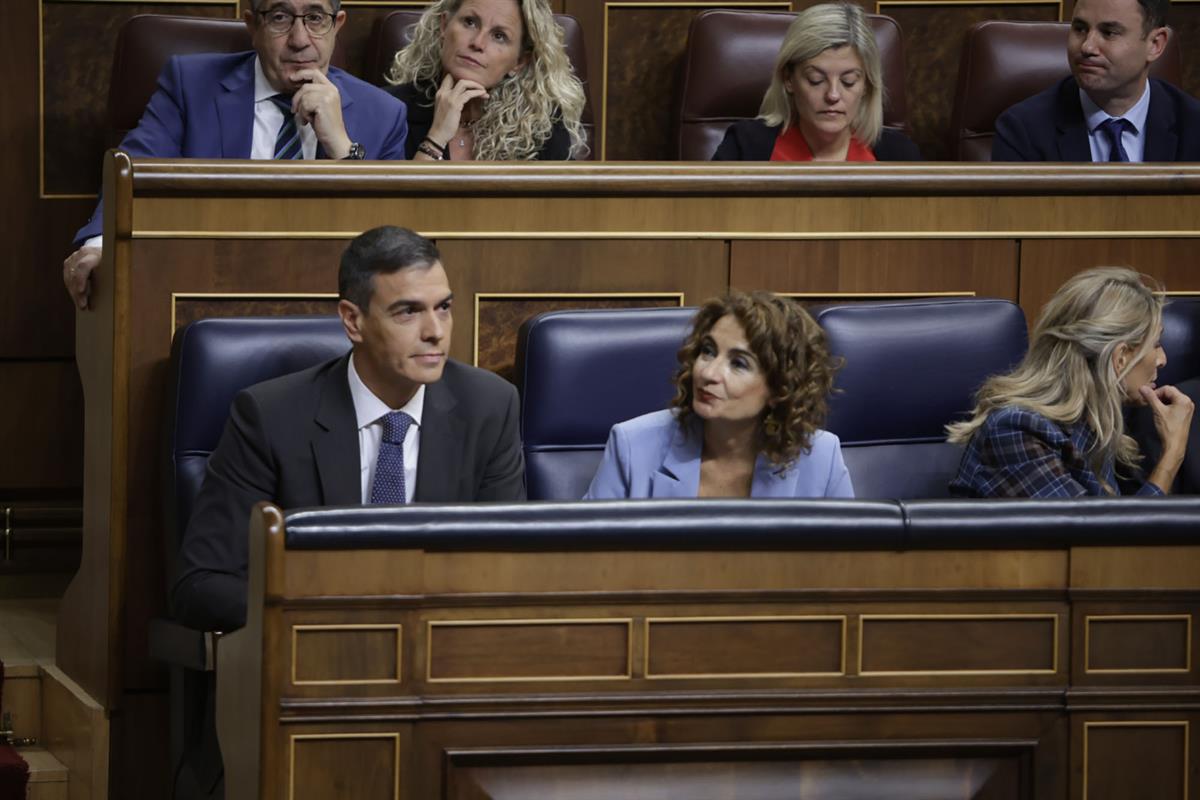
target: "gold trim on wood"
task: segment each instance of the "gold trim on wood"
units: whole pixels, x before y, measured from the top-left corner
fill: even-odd
[[[481,300],[502,299],[544,300],[549,299],[589,299],[593,300],[638,298],[653,299],[676,299],[678,308],[684,306],[684,293],[680,292],[602,292],[479,292],[474,294],[473,323],[473,345],[472,365],[479,366],[479,324]]]
[[[858,621],[858,652],[857,667],[859,676],[934,676],[957,675],[1024,675],[1057,674],[1059,670],[1059,613],[963,613],[959,614],[861,614]],[[1011,669],[949,670],[889,670],[863,671],[863,644],[865,623],[874,620],[1002,620],[1007,619],[1048,619],[1053,621],[1052,664],[1051,669]]]
[[[633,619],[626,617],[613,618],[558,618],[426,620],[426,682],[431,683],[507,683],[541,681],[565,682],[569,681],[630,680],[632,676]],[[624,675],[539,676],[519,677],[443,678],[432,678],[432,640],[434,627],[486,627],[528,625],[559,625],[563,624],[606,625],[625,624],[627,640]]]
[[[1084,615],[1084,674],[1142,674],[1187,673],[1191,671],[1192,633],[1192,618],[1190,614],[1166,614],[1162,615]],[[1118,623],[1140,621],[1185,621],[1185,666],[1181,668],[1092,668],[1090,658],[1091,621],[1098,620]]]
[[[951,231],[838,231],[816,232],[790,231],[669,230],[665,231],[607,230],[523,230],[517,231],[497,230],[493,231],[421,231],[421,235],[431,239],[456,239],[467,240],[490,239],[504,240],[517,239],[551,240],[558,239],[637,240],[652,239],[675,240],[784,240],[807,241],[842,240],[926,240],[933,241],[967,239],[1068,239],[1197,239],[1196,231],[1186,230],[1106,231],[1092,230],[1032,231]],[[353,239],[363,231],[305,231],[165,230],[159,231],[133,230],[131,239],[161,240],[166,239],[232,239],[236,240],[285,239],[299,240],[318,239]]]
[[[641,2],[605,2],[603,10],[601,88],[601,104],[599,130],[600,145],[599,154],[599,161],[606,161],[607,117],[607,72],[609,61],[609,8],[679,7],[706,8],[777,8],[788,11],[792,10],[790,1],[769,0],[765,2],[752,2],[736,0],[729,2],[692,2],[667,0],[662,2],[645,1]]]
[[[1185,720],[1171,720],[1167,721],[1151,720],[1139,720],[1137,721],[1087,721],[1083,722],[1082,787],[1082,800],[1087,800],[1088,796],[1089,736],[1091,728],[1107,727],[1111,728],[1120,727],[1135,727],[1148,728],[1171,727],[1182,727],[1184,732],[1183,755],[1183,789],[1181,800],[1188,800],[1189,796],[1190,748],[1190,731],[1189,722]]]
[[[98,195],[94,193],[63,193],[47,194],[45,186],[46,142],[45,135],[45,79],[44,8],[46,4],[54,5],[83,4],[95,5],[100,4],[122,4],[129,5],[149,3],[167,5],[197,5],[230,6],[234,12],[232,19],[239,19],[240,0],[38,0],[38,146],[38,191],[40,200],[98,199]]]
[[[643,674],[647,680],[676,679],[780,678],[799,677],[841,677],[846,675],[848,635],[848,615],[830,615],[736,616],[722,616],[646,617],[643,629]],[[840,656],[840,667],[838,671],[828,672],[773,672],[717,673],[708,674],[694,673],[676,674],[670,673],[652,674],[650,670],[650,629],[655,623],[674,624],[725,622],[748,622],[755,623],[788,622],[792,621],[809,622],[823,622],[836,621],[841,623]]]
[[[298,686],[305,685],[353,685],[396,684],[402,681],[402,624],[382,623],[380,624],[295,624],[291,626],[291,683]],[[298,680],[297,672],[298,631],[347,631],[349,630],[389,630],[394,632],[396,640],[395,652],[396,660],[395,678],[367,679],[317,680]]]
[[[392,739],[394,747],[394,779],[393,798],[400,798],[400,760],[401,750],[399,733],[340,733],[318,734],[292,734],[289,738],[288,793],[289,800],[294,800],[295,794],[295,746],[297,740],[327,740],[350,739]]]
[[[306,293],[286,292],[282,293],[260,292],[256,293],[236,292],[223,293],[219,292],[171,292],[171,304],[170,325],[168,341],[172,341],[176,330],[177,314],[177,304],[178,300],[221,299],[292,299],[296,300],[329,299],[338,299],[338,293]]]
[[[976,297],[977,293],[973,291],[917,292],[908,291],[904,292],[776,292],[777,295],[796,299],[814,300],[825,299],[869,299],[886,300],[938,298],[953,297]]]

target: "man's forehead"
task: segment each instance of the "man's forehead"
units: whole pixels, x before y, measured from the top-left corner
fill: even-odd
[[[304,13],[316,11],[322,11],[328,13],[333,13],[331,4],[309,0],[263,0],[259,7],[259,11],[287,10],[299,13]]]

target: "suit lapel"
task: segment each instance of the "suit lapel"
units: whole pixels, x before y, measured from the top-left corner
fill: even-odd
[[[459,422],[456,410],[457,400],[442,380],[427,385],[422,419],[415,502],[450,502],[471,499],[458,496],[457,490],[459,482],[460,464],[464,447],[462,426]]]
[[[795,496],[795,483],[797,472],[794,466],[781,474],[776,473],[778,468],[769,461],[761,452],[757,457],[753,476],[750,497],[755,498],[783,498]]]
[[[221,135],[221,157],[226,158],[246,159],[250,157],[253,134],[254,100],[254,70],[255,56],[251,55],[230,72],[221,82],[222,92],[218,93],[216,99],[217,113]]]
[[[675,424],[671,441],[660,467],[651,477],[651,496],[657,498],[677,497],[682,498],[697,498],[699,486],[702,436],[698,435],[689,435],[689,431],[681,425]]]
[[[1058,101],[1055,105],[1057,146],[1060,160],[1068,162],[1091,162],[1092,158],[1087,129],[1079,96],[1079,87],[1073,78],[1067,78],[1059,86]]]
[[[1177,144],[1177,136],[1175,130],[1175,117],[1173,104],[1156,81],[1150,79],[1150,101],[1146,121],[1143,158],[1143,162],[1170,162],[1176,160]]]
[[[361,468],[358,442],[356,414],[349,388],[347,372],[349,355],[328,371],[322,383],[315,416],[312,443],[313,455],[317,468],[325,505],[357,505],[362,503],[361,484]]]

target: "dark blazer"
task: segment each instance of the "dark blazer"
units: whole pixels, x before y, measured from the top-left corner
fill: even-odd
[[[169,59],[158,78],[158,86],[137,126],[126,135],[118,148],[134,156],[168,158],[250,158],[254,116],[254,51],[238,53],[174,56]],[[339,90],[345,127],[351,140],[363,145],[367,160],[388,160],[403,159],[406,130],[405,107],[383,91],[337,68],[329,67],[328,78]],[[102,233],[102,202],[86,225],[76,235],[76,244]]]
[[[1088,456],[1096,437],[1084,422],[1079,422],[1065,428],[1038,413],[1022,407],[1009,405],[991,411],[981,427],[977,429],[965,448],[957,475],[948,488],[954,496],[997,498],[1062,498],[1105,495],[1104,483],[1119,490],[1113,462],[1104,462],[1098,471]],[[1146,482],[1136,488],[1136,494],[1154,496],[1163,494],[1156,485]]]
[[[409,132],[405,147],[407,159],[412,159],[417,151],[417,147],[428,134],[432,124],[434,111],[433,101],[415,84],[403,84],[390,87],[388,92],[403,102],[407,108]],[[560,118],[554,123],[549,137],[533,159],[542,161],[568,160],[570,152],[570,136]],[[449,159],[449,152],[445,158]]]
[[[991,161],[1091,162],[1092,158],[1077,82],[1073,76],[1068,76],[1054,86],[1009,108],[997,119]],[[1168,83],[1150,78],[1150,102],[1146,122],[1143,161],[1148,162],[1200,161],[1200,102]]]
[[[357,422],[347,377],[348,355],[315,367],[253,386],[236,396],[224,433],[208,463],[205,479],[181,544],[179,571],[171,593],[175,617],[187,626],[203,630],[232,630],[244,624],[246,603],[247,531],[251,508],[266,499],[285,508],[362,504]],[[449,360],[441,380],[427,386],[423,413],[415,502],[517,501],[525,498],[523,460],[518,428],[518,402],[515,387],[490,372]]]
[[[711,160],[750,161],[768,161],[782,126],[770,126],[758,119],[745,119],[732,123]],[[885,127],[879,140],[872,148],[877,161],[921,161],[921,155],[915,143],[902,133]]]

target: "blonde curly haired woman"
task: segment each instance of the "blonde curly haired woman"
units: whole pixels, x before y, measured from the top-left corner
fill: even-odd
[[[1136,443],[1125,431],[1122,406],[1128,404],[1149,406],[1162,447],[1162,455],[1136,493],[1143,495],[1168,494],[1185,455],[1194,403],[1174,386],[1156,386],[1157,370],[1167,362],[1160,341],[1162,330],[1162,299],[1137,272],[1127,268],[1101,267],[1081,272],[1062,286],[1044,308],[1034,330],[1028,354],[1012,373],[990,378],[979,391],[971,420],[947,426],[950,441],[967,443],[959,471],[950,488],[953,494],[977,497],[1065,497],[1118,494],[1116,466],[1135,474],[1141,457]]]
[[[555,22],[546,0],[439,0],[427,8],[413,28],[411,44],[397,53],[386,80],[394,86],[390,91],[407,105],[409,130],[406,149],[413,160],[563,160],[583,157],[588,152],[580,120],[585,102],[582,85],[574,74],[564,49],[562,32]]]

